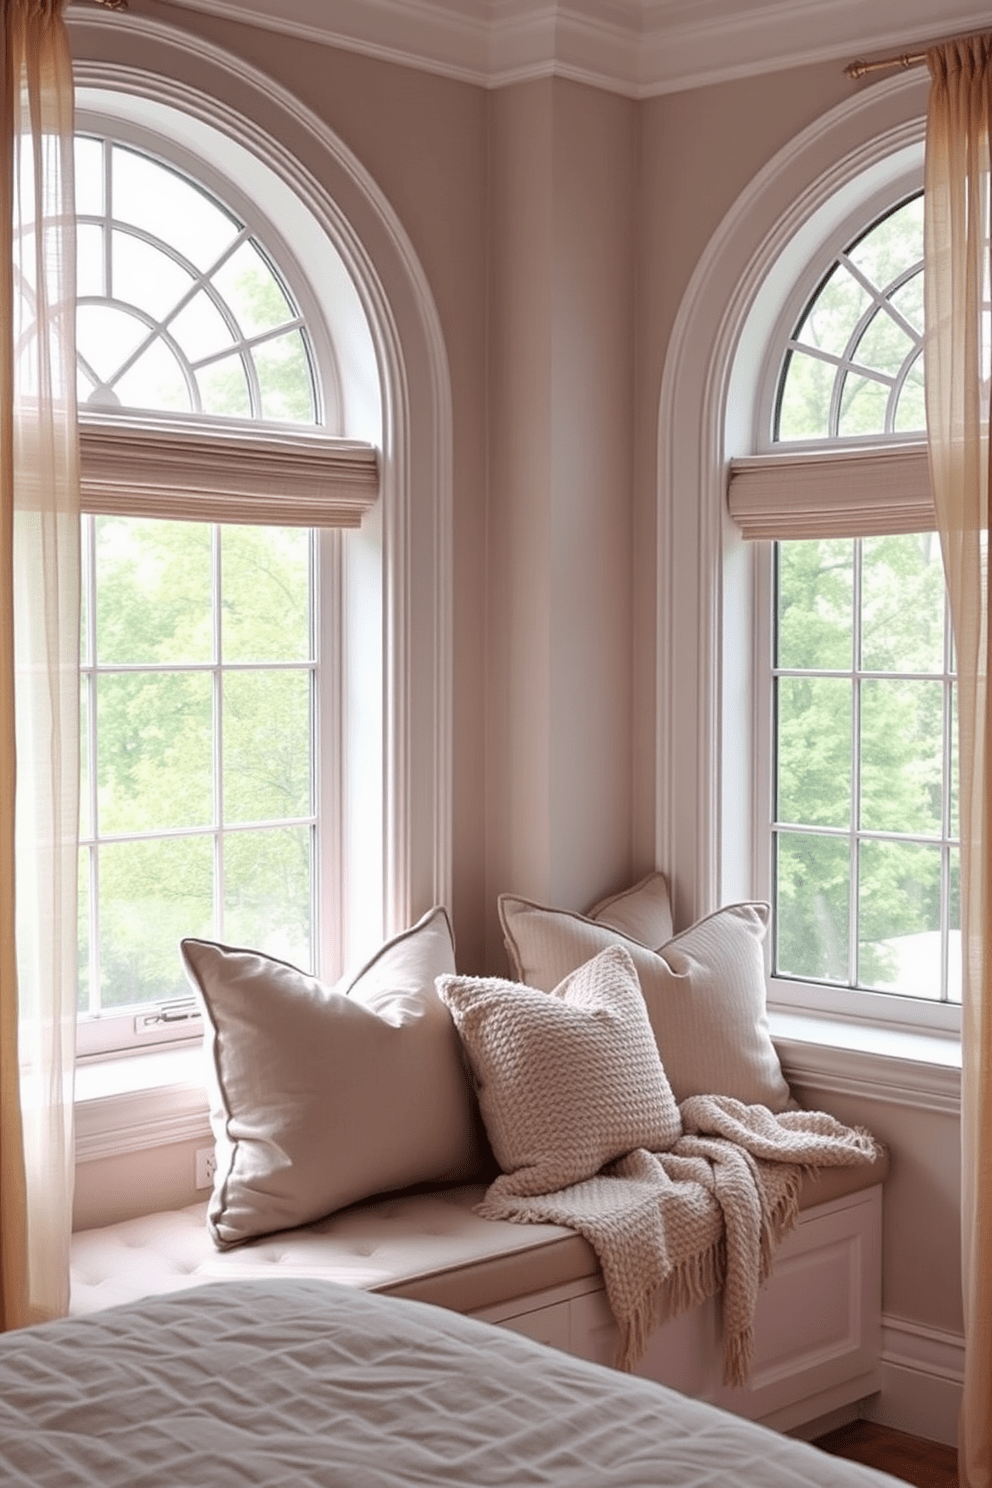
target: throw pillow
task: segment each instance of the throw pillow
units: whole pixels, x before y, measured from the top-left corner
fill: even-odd
[[[500,979],[443,976],[437,981],[439,995],[450,1008],[475,1078],[480,1106],[493,1152],[503,1172],[491,1192],[521,1196],[553,1192],[593,1176],[610,1161],[634,1149],[667,1150],[681,1134],[681,1120],[655,1044],[631,958],[622,947],[610,947],[565,978],[550,994]]]
[[[294,967],[259,952],[190,938],[180,944],[185,967],[204,1004],[217,1164],[207,1223],[217,1247],[232,1246],[257,1235],[304,1224],[371,1195],[424,1182],[460,1181],[480,1176],[484,1167],[484,1138],[458,1036],[434,985],[436,976],[455,970],[452,937],[446,911],[435,907],[411,929],[387,942],[355,977],[332,988]]]
[[[672,937],[673,925],[669,885],[666,876],[660,872],[652,872],[632,887],[601,900],[587,912],[586,917],[621,932],[627,937],[654,949],[664,944]]]
[[[761,1104],[776,1112],[786,1109],[792,1101],[766,1022],[763,944],[770,908],[758,902],[725,906],[673,938],[655,952],[583,916],[542,906],[505,894],[499,900],[500,917],[514,975],[531,986],[551,990],[569,972],[612,943],[625,945],[636,969],[661,1057],[677,1101],[696,1094],[728,1094],[747,1104]]]

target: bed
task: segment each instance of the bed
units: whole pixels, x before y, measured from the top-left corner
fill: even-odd
[[[894,1480],[638,1378],[573,1358],[513,1333],[419,1302],[381,1296],[323,1281],[285,1279],[210,1284],[0,1336],[0,1481],[8,1488],[313,1488],[486,1488],[490,1485],[553,1488],[709,1488],[730,1483],[736,1488],[895,1488]]]

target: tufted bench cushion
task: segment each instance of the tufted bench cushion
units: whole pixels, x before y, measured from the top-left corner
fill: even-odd
[[[526,1225],[481,1219],[473,1210],[485,1191],[483,1184],[388,1197],[350,1207],[314,1224],[261,1239],[224,1252],[215,1250],[205,1225],[205,1203],[150,1215],[101,1228],[76,1232],[72,1245],[71,1312],[86,1313],[144,1296],[228,1278],[316,1277],[441,1305],[462,1312],[475,1311],[598,1275],[596,1257],[587,1242],[572,1230],[549,1224]],[[883,1182],[887,1168],[878,1162],[870,1167],[830,1169],[803,1183],[799,1207],[806,1209]]]
[[[574,1232],[554,1225],[524,1226],[481,1219],[473,1210],[485,1192],[485,1185],[469,1185],[445,1190],[388,1197],[342,1210],[318,1222],[218,1253],[205,1227],[205,1204],[146,1216],[103,1228],[75,1233],[72,1245],[72,1313],[87,1312],[149,1294],[229,1278],[322,1276],[343,1284],[405,1296],[466,1311],[597,1273],[596,1259],[589,1245]]]

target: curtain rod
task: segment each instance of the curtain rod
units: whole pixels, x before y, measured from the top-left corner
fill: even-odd
[[[909,69],[926,64],[929,48],[949,44],[945,41],[927,44],[924,50],[903,53],[886,58],[868,61],[858,59],[847,65],[844,70],[845,74],[854,80],[875,72],[894,68]],[[987,44],[992,44],[992,33],[980,32],[966,36],[960,35],[951,39],[966,43],[978,39]]]
[[[877,71],[896,68],[907,69],[922,65],[927,60],[927,52],[904,53],[897,56],[872,61],[856,60],[847,65],[844,69],[845,74],[853,80]],[[111,0],[104,0],[105,4]]]

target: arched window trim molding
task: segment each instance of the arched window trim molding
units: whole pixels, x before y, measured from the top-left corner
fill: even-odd
[[[450,377],[440,323],[427,280],[411,243],[392,208],[363,166],[327,126],[292,95],[246,63],[198,37],[195,41],[159,22],[129,15],[127,22],[96,12],[70,16],[77,86],[109,89],[168,104],[236,139],[285,180],[306,205],[336,247],[360,295],[374,341],[382,414],[381,487],[384,802],[383,932],[396,931],[434,902],[451,903],[452,427]],[[123,50],[154,56],[154,67],[103,59]]]
[[[908,73],[866,89],[819,119],[769,161],[731,208],[698,263],[676,316],[662,378],[658,425],[657,671],[655,836],[656,862],[671,875],[677,922],[688,923],[727,899],[754,892],[753,658],[755,651],[754,560],[728,515],[726,501],[727,460],[760,448],[761,389],[770,338],[800,301],[802,272],[833,234],[841,238],[854,208],[911,168],[922,138],[927,79]],[[774,304],[774,281],[794,289],[792,302]],[[697,617],[691,642],[686,640],[685,616]]]

